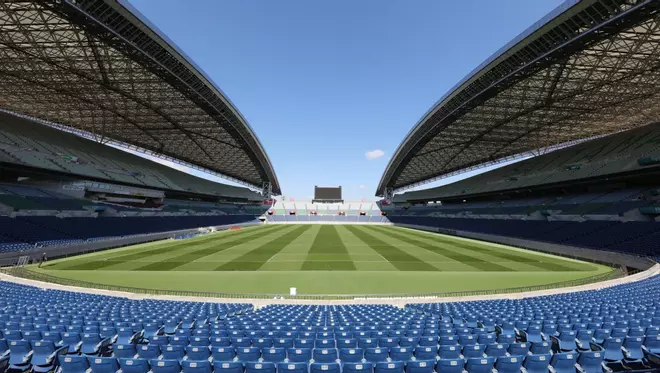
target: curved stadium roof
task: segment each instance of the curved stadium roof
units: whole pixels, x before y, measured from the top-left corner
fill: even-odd
[[[258,138],[240,113],[214,83],[171,42],[125,1],[103,0],[0,0],[0,108],[61,124],[93,134],[97,139],[112,138],[136,150],[178,161],[189,166],[225,176],[236,181],[258,188],[269,182],[275,195],[280,193],[280,187],[273,168]]]
[[[509,43],[460,82],[423,116],[399,146],[383,174],[376,193],[380,196],[474,168],[526,155],[537,149],[547,149],[578,140],[632,128],[660,119],[660,0],[570,0],[563,4]]]

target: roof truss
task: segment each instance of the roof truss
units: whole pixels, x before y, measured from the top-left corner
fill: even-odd
[[[12,0],[0,2],[0,108],[97,134],[98,138],[110,138],[153,152],[177,159],[260,189],[264,183],[272,183],[274,192],[279,194],[279,185],[269,160],[255,135],[231,103],[182,56],[133,15],[114,1],[96,0],[57,1],[53,0],[31,1]]]
[[[377,192],[380,196],[386,188],[403,189],[458,172],[559,144],[637,127],[660,118],[660,21],[657,1],[635,1],[601,0],[563,17],[563,22],[548,29],[541,35],[533,34],[522,42],[523,46],[502,61],[497,60],[464,84],[426,116],[402,143],[383,176]]]

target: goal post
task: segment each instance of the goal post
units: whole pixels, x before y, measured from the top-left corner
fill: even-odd
[[[29,264],[30,260],[30,256],[20,256],[17,261],[16,266],[17,267],[23,267]]]

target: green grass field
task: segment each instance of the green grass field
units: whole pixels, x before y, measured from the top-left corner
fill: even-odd
[[[414,294],[457,291],[487,290],[549,284],[579,279],[606,273],[613,269],[605,266],[484,242],[388,226],[362,225],[268,225],[234,231],[218,232],[189,239],[161,241],[52,261],[40,268],[33,267],[29,269],[58,277],[104,284],[155,289],[262,294],[288,294],[289,287],[297,287],[299,294]]]

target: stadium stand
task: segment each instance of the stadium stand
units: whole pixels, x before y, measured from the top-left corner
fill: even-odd
[[[315,203],[304,201],[291,202],[281,201],[277,201],[265,216],[268,222],[341,222],[378,223],[387,222],[386,218],[382,216],[380,206],[375,202],[356,202],[334,203]],[[291,215],[291,211],[295,211],[295,215]]]
[[[656,222],[647,222],[631,221],[627,222],[613,221],[553,221],[537,220],[449,218],[390,215],[389,220],[394,223],[417,225],[461,231],[484,233],[499,236],[506,236],[567,245],[627,253],[635,255],[654,257],[660,253],[658,243],[660,239],[660,225]]]
[[[390,222],[517,238],[653,257],[659,256],[660,224],[658,220],[660,202],[658,184],[658,165],[650,161],[657,156],[660,124],[655,124],[584,142],[435,188],[394,195],[393,204],[382,206]]]
[[[441,200],[461,196],[471,196],[480,194],[574,182],[575,181],[640,171],[647,172],[652,169],[657,170],[660,163],[643,164],[643,159],[650,160],[660,157],[660,123],[654,123],[647,126],[589,141],[531,158],[457,182],[435,188],[396,195],[395,202],[408,201]]]
[[[141,217],[77,217],[59,218],[55,216],[21,216],[13,218],[0,216],[0,252],[24,251],[38,247],[51,246],[103,239],[172,231],[205,227],[220,226],[258,221],[254,215],[216,215],[214,216],[163,216]]]
[[[206,372],[308,371],[365,372],[383,371],[400,372],[486,372],[495,367],[498,372],[519,373],[523,367],[534,373],[560,372],[654,371],[660,367],[660,316],[657,309],[660,296],[660,275],[647,279],[597,290],[511,300],[410,304],[403,308],[381,305],[322,306],[300,305],[269,305],[256,310],[249,304],[199,303],[129,299],[45,289],[5,282],[0,283],[4,291],[0,301],[0,322],[2,330],[0,366],[17,372],[57,370],[62,373],[91,372],[113,372],[119,369],[130,372],[199,372],[201,367]]]
[[[151,188],[228,197],[259,202],[262,197],[246,188],[238,187],[212,182],[159,164],[120,150],[23,118],[6,113],[0,112],[0,147],[1,161],[6,165],[34,168],[82,178]]]

